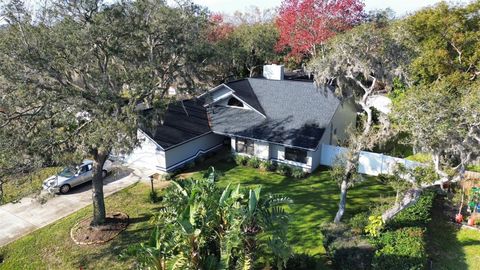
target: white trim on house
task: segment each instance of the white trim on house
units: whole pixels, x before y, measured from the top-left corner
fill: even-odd
[[[236,98],[242,102],[250,108],[261,115],[266,119],[267,118],[266,115],[263,114],[251,106],[246,102],[234,94],[232,93],[231,95]]]
[[[224,86],[225,87],[229,89],[233,92],[235,91],[229,87],[223,83],[211,89],[197,97],[199,98],[203,97],[203,96],[215,91],[219,89],[219,88]]]
[[[221,96],[215,100],[209,103],[204,105],[204,107],[208,106],[213,103],[217,102],[226,98],[229,96],[232,96],[236,98],[252,110],[258,113],[264,117],[265,119],[267,118],[266,115],[265,115],[254,108],[245,101],[233,93],[237,92],[231,88],[227,85],[223,83],[218,86],[214,88],[199,96],[199,98],[207,94],[215,91],[219,89],[221,88],[219,87],[224,87],[230,90],[230,92]],[[237,108],[239,107],[234,107]]]
[[[305,163],[297,162],[289,160],[284,159],[284,160],[272,158],[269,159],[271,160],[280,163],[281,163],[297,167],[299,167],[310,170],[312,169],[312,166]]]
[[[189,158],[188,158],[166,168],[161,166],[157,166],[155,167],[161,171],[166,172],[167,172],[178,167],[180,167],[186,163],[187,163],[195,159],[199,156],[205,154],[222,146],[223,146],[223,142],[219,144],[214,146],[208,149],[204,150],[205,149],[200,149],[197,153]]]

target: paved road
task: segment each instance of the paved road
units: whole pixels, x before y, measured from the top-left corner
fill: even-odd
[[[49,199],[46,203],[41,204],[38,199],[31,197],[27,197],[16,203],[11,203],[0,206],[0,247],[5,245],[29,233],[56,221],[70,214],[75,212],[91,203],[91,183],[85,183],[83,185],[73,188],[70,193],[63,195],[59,195]],[[148,179],[148,172],[136,170],[124,170],[120,172],[108,177],[104,181],[104,191],[106,197],[125,188],[139,181]]]

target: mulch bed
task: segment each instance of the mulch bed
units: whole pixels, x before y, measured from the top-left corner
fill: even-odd
[[[103,225],[94,227],[90,226],[92,220],[92,216],[81,221],[74,226],[71,230],[70,234],[72,239],[76,244],[81,245],[94,245],[103,244],[111,240],[124,230],[126,229],[129,223],[129,217],[127,214],[119,212],[107,214],[106,219],[106,223]]]

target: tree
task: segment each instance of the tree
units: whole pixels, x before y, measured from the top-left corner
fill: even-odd
[[[285,49],[289,49],[289,56],[300,60],[305,57],[316,57],[319,50],[323,50],[323,46],[327,41],[338,33],[348,30],[362,21],[364,17],[364,4],[358,0],[343,0],[339,1],[333,0],[284,0],[281,5],[278,17],[276,21],[276,25],[280,34],[280,38],[276,46],[276,50],[281,51]]]
[[[263,21],[251,23],[243,23],[238,25],[234,25],[223,20],[223,17],[216,16],[211,19],[213,24],[208,35],[214,49],[213,55],[216,57],[211,65],[214,73],[222,75],[218,80],[223,82],[228,77],[232,77],[237,78],[247,76],[252,77],[258,73],[261,66],[269,62],[274,62],[279,58],[273,49],[278,39],[278,33],[274,25],[271,21]]]
[[[431,154],[434,170],[440,179],[424,183],[419,189],[406,191],[411,195],[404,198],[404,202],[402,207],[395,206],[383,215],[384,221],[393,218],[395,214],[417,201],[421,190],[429,186],[441,184],[450,181],[458,181],[462,179],[466,166],[476,157],[480,155],[480,119],[478,115],[480,108],[479,103],[480,99],[478,75],[478,64],[480,60],[478,53],[479,17],[480,3],[475,3],[465,6],[449,6],[444,2],[433,8],[423,10],[404,20],[403,24],[410,47],[415,49],[416,55],[410,67],[411,76],[414,80],[414,85],[399,97],[394,108],[394,115],[401,128],[410,134],[412,143],[421,151]],[[392,211],[397,207],[397,211]]]
[[[353,183],[353,177],[356,173],[360,152],[367,149],[371,149],[377,144],[387,139],[391,132],[390,124],[386,116],[379,111],[376,118],[370,102],[372,97],[380,92],[387,92],[392,89],[394,78],[406,81],[406,74],[404,69],[409,61],[408,53],[400,41],[395,39],[397,35],[396,28],[385,22],[380,23],[374,22],[358,26],[347,32],[331,39],[325,46],[325,55],[314,58],[309,66],[315,75],[317,85],[329,85],[329,89],[335,89],[336,94],[345,102],[353,100],[361,110],[357,127],[352,127],[348,143],[349,153],[345,156],[344,171],[340,186],[341,190],[339,209],[335,218],[336,223],[340,222],[346,207],[347,190]]]
[[[196,6],[189,3],[173,8],[160,1],[150,1],[122,2],[108,5],[99,0],[79,1],[54,1],[51,5],[43,7],[35,19],[22,7],[21,2],[16,0],[5,6],[2,11],[8,23],[8,35],[3,36],[2,61],[7,62],[9,69],[1,68],[2,76],[17,89],[8,94],[20,101],[21,95],[29,95],[44,102],[35,120],[28,123],[49,135],[42,138],[50,142],[49,147],[61,155],[71,150],[83,158],[90,157],[94,160],[94,175],[92,183],[93,216],[92,227],[105,223],[105,208],[102,177],[103,166],[111,150],[129,152],[136,144],[137,121],[138,113],[136,108],[139,103],[153,104],[165,101],[165,91],[174,83],[190,88],[195,82],[191,63],[200,63],[195,44],[203,44],[196,29],[203,26],[207,19],[205,14]],[[21,109],[24,105],[18,102],[14,107]],[[194,29],[191,31],[183,31],[184,27]]]
[[[232,55],[234,63],[247,71],[248,77],[253,77],[260,67],[267,63],[277,61],[277,55],[273,49],[274,46],[278,39],[278,33],[273,24],[266,22],[268,23],[243,24],[236,27],[231,36],[233,43],[237,45],[233,49]]]

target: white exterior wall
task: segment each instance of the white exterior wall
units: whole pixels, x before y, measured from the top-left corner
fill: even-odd
[[[211,133],[209,133],[188,142],[166,150],[165,156],[166,158],[165,162],[166,162],[164,169],[165,170],[169,171],[179,167],[184,164],[194,159],[198,156],[214,149],[223,145],[224,136],[222,136]]]
[[[222,136],[211,133],[207,134],[170,149],[164,150],[151,139],[139,130],[137,134],[138,137],[141,141],[140,145],[126,158],[126,162],[133,166],[161,172],[170,171],[194,159],[198,156],[222,146],[224,137]]]
[[[254,141],[254,156],[266,160],[273,160],[277,162],[286,164],[302,168],[307,172],[311,172],[317,168],[320,164],[321,150],[321,146],[315,151],[307,151],[307,162],[306,164],[293,161],[285,160],[285,146],[266,142],[260,141]],[[236,140],[235,137],[231,137],[231,151],[235,153]]]
[[[314,171],[320,164],[322,152],[322,145],[320,145],[317,149],[316,151],[309,151],[308,153],[310,157],[311,155],[311,170]]]
[[[270,154],[270,158],[276,160],[284,160],[284,147],[280,145],[274,144],[270,144],[269,150]]]
[[[347,102],[340,104],[332,119],[330,125],[326,129],[321,139],[320,144],[324,144],[337,145],[337,140],[342,141],[347,139],[347,131],[349,127],[355,125],[357,115],[355,110],[355,106],[353,102]],[[336,136],[334,132],[336,128]]]
[[[256,141],[254,143],[254,155],[259,158],[264,159],[269,159],[270,155],[269,154],[269,143],[266,142]]]
[[[144,168],[155,171],[160,170],[158,167],[165,168],[165,154],[164,150],[142,132],[143,131],[137,130],[137,137],[140,141],[140,145],[131,152],[126,159],[126,162],[136,167]]]
[[[270,155],[270,159],[274,160],[280,163],[284,163],[289,165],[303,168],[303,170],[308,172],[312,172],[316,167],[313,167],[314,162],[320,163],[319,162],[319,157],[320,151],[307,151],[306,164],[288,160],[285,160],[285,146],[276,144],[269,144],[270,152],[269,150]]]
[[[232,152],[236,152],[236,139],[235,137],[231,137],[231,150]]]

